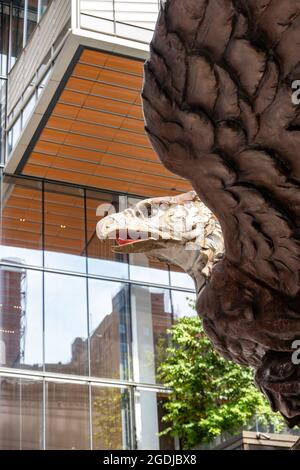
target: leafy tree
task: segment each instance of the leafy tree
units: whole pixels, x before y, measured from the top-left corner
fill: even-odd
[[[167,427],[161,434],[169,434],[180,438],[184,449],[189,449],[200,443],[205,443],[211,441],[225,431],[233,432],[245,426],[256,416],[261,425],[271,425],[276,432],[284,426],[281,417],[272,412],[269,405],[263,396],[256,388],[253,382],[253,373],[251,369],[241,367],[221,357],[213,348],[209,340],[203,332],[200,320],[196,317],[191,318],[183,317],[170,329],[171,339],[171,345],[167,349],[166,359],[161,364],[158,371],[159,380],[172,390],[164,406],[165,415],[163,419]]]

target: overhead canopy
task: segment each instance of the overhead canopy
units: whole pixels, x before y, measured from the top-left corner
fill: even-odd
[[[190,190],[190,184],[165,169],[152,149],[145,133],[140,95],[143,81],[143,62],[124,57],[85,48],[67,80],[64,88],[50,114],[45,127],[41,129],[37,140],[26,162],[23,162],[22,173],[48,179],[68,182],[143,196],[156,196],[182,192]]]

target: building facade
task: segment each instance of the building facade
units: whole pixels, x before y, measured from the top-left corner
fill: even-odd
[[[159,382],[157,371],[168,344],[168,330],[179,317],[196,315],[190,301],[195,299],[192,280],[176,267],[153,261],[142,255],[119,255],[112,252],[113,241],[99,242],[95,232],[96,224],[111,206],[118,211],[130,206],[141,198],[176,194],[190,190],[188,183],[170,173],[160,164],[145,135],[140,95],[143,81],[143,64],[147,56],[159,5],[158,1],[140,1],[21,0],[17,1],[0,1],[0,57],[1,231],[0,260],[0,449],[172,449],[180,445],[170,438],[158,436],[163,427],[163,404],[168,392]]]

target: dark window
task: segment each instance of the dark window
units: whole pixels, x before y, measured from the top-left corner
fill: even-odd
[[[26,42],[27,42],[37,23],[38,17],[38,0],[28,0],[27,13],[27,21],[26,38]]]
[[[7,75],[7,65],[9,46],[9,24],[10,6],[4,3],[0,3],[0,75],[5,76]]]
[[[12,10],[12,27],[11,36],[12,40],[11,49],[11,62],[10,66],[12,67],[19,55],[23,48],[24,23],[24,6],[25,2],[21,0],[14,2]]]

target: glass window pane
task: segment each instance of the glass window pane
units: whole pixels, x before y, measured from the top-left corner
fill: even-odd
[[[146,390],[138,390],[135,394],[136,433],[137,435],[137,450],[174,450],[174,439],[168,436],[158,436],[164,430],[166,426],[163,422],[162,419],[164,415],[163,405],[167,397],[165,394],[155,392]]]
[[[85,244],[85,222],[84,199],[83,193],[80,189],[64,187],[53,184],[45,184],[45,203],[45,266],[50,268],[84,272],[86,271]]]
[[[130,407],[130,398],[128,389],[122,389],[94,386],[92,389],[92,410],[93,450],[127,450],[131,448]]]
[[[88,262],[88,267],[89,273],[103,275],[110,277],[127,278],[128,276],[128,270],[127,257],[121,254],[113,253],[112,248],[115,244],[115,240],[99,240],[96,233],[96,225],[103,217],[109,214],[119,212],[119,200],[118,196],[92,191],[87,191],[87,240]]]
[[[41,381],[19,378],[13,379],[0,377],[0,413],[1,417],[0,424],[0,450],[37,450],[42,449],[43,445],[42,422],[42,402],[43,386]]]
[[[21,117],[19,117],[16,121],[14,125],[13,124],[12,133],[12,148],[14,148],[21,134]]]
[[[169,270],[167,264],[159,261],[152,258],[148,258],[145,254],[141,253],[129,254],[130,270],[130,279],[137,281],[166,285],[169,285]],[[128,207],[135,206],[141,199],[130,197],[128,199]]]
[[[32,369],[41,369],[43,361],[43,302],[42,298],[43,292],[42,273],[29,270],[17,266],[13,267],[0,266],[0,341],[1,345],[0,358],[0,365],[10,367]]]
[[[193,293],[184,292],[176,291],[172,291],[172,302],[175,322],[177,318],[188,317],[194,317],[198,315],[195,308],[196,299],[196,295]]]
[[[130,263],[130,279],[132,280],[144,282],[148,283],[152,283],[165,285],[169,285],[169,275],[168,268],[167,264],[160,262],[160,261],[148,258],[145,254],[139,253],[129,255]]]
[[[54,274],[50,273],[45,273],[45,367],[47,371],[83,375],[88,374],[88,352],[87,329],[87,310],[86,279],[84,278]]]
[[[16,178],[4,177],[2,188],[2,224],[0,236],[0,261],[12,261],[16,263],[28,265],[42,265],[42,196],[41,184],[27,180],[21,180]]]
[[[129,303],[128,286],[124,284],[94,280],[89,279],[89,304],[90,326],[91,368],[91,376],[128,380],[131,376],[130,343],[130,322]]]
[[[170,275],[171,285],[175,287],[178,287],[190,289],[194,289],[195,285],[193,279],[185,272],[180,268],[176,266],[172,265],[170,267]]]
[[[51,1],[52,0],[41,0],[41,17],[44,14]]]
[[[168,330],[172,325],[172,317],[169,292],[161,289],[155,289],[132,285],[131,290],[132,327],[133,333],[133,358],[134,380],[138,382],[151,383],[156,383],[157,368],[164,358],[169,339]]]
[[[86,450],[90,448],[89,439],[89,391],[87,385],[53,382],[46,383],[46,448],[49,450]]]
[[[12,67],[19,55],[22,50],[23,46],[23,40],[24,18],[24,0],[20,0],[16,2],[15,1],[12,10],[12,21],[11,42],[12,40],[11,49],[11,62],[10,66]]]
[[[7,75],[7,64],[9,44],[9,25],[10,7],[8,4],[0,3],[0,75],[5,76]]]
[[[7,80],[1,79],[0,80],[0,163],[4,163],[5,153],[5,116],[6,110],[5,106],[6,98],[6,94]]]
[[[27,19],[27,42],[29,38],[35,27],[37,23],[38,11],[38,0],[28,0]]]
[[[31,115],[36,103],[36,97],[34,93],[31,98],[29,100],[26,106],[24,107],[22,117],[22,125],[24,126]]]

